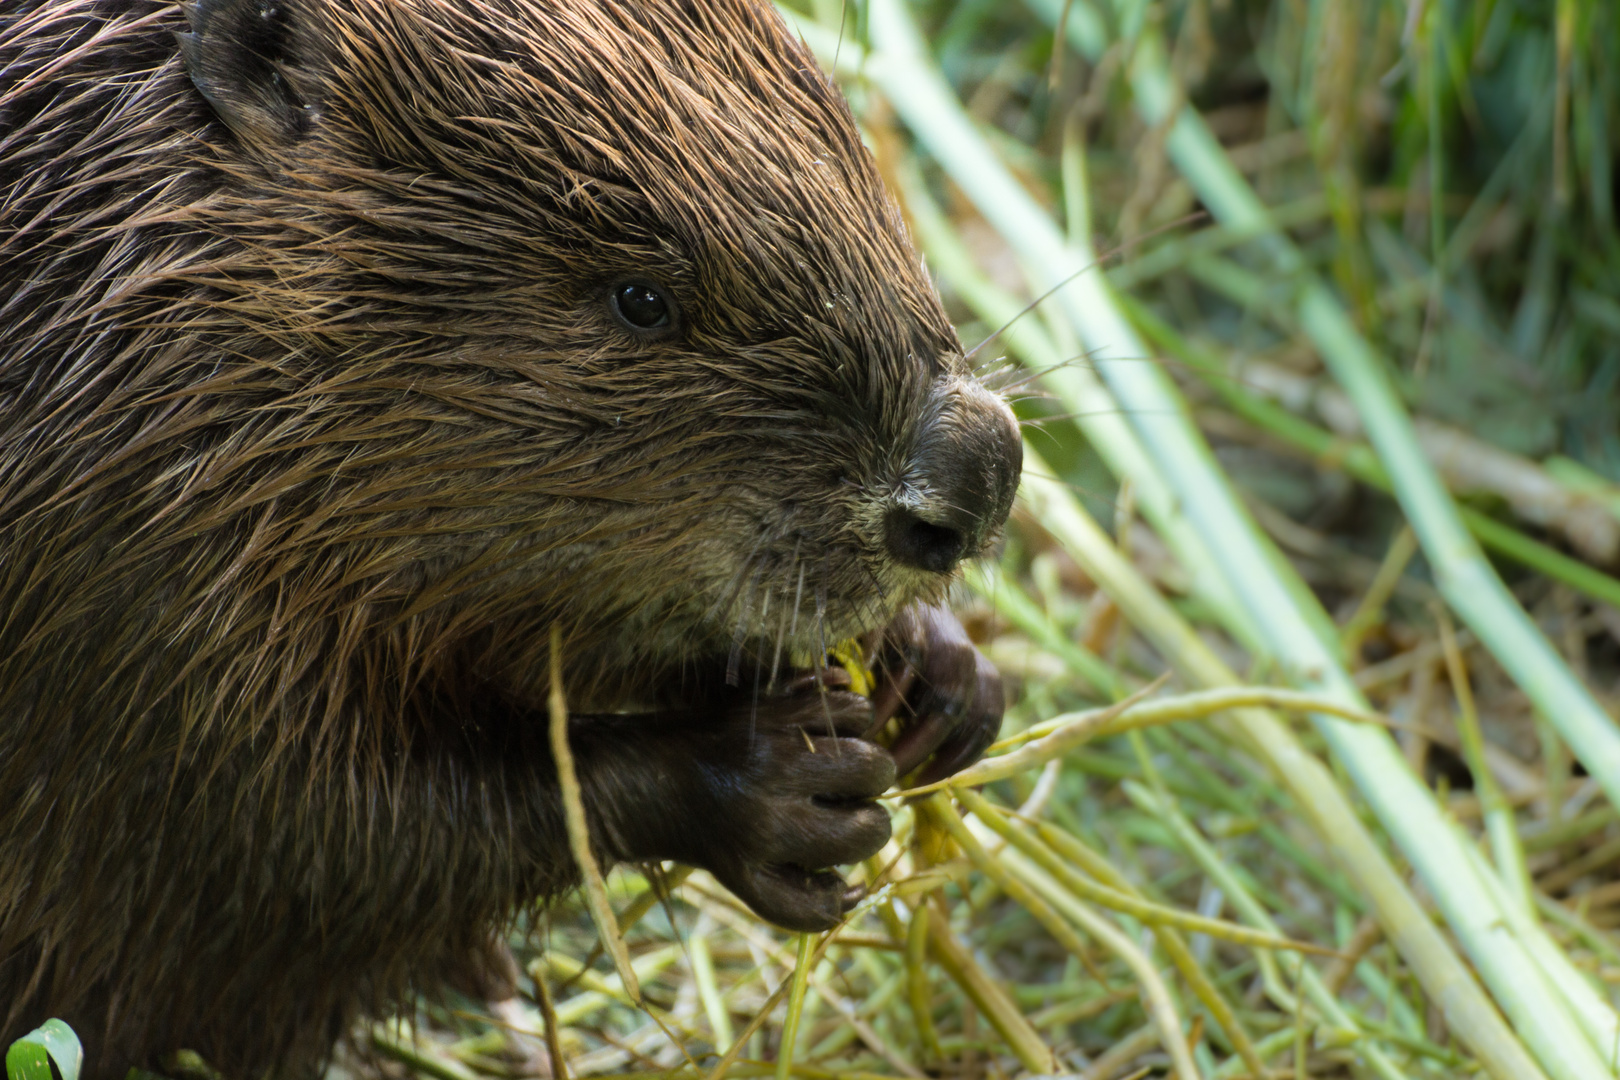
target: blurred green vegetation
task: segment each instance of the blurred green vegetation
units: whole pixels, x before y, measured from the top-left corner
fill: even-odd
[[[1330,272],[1364,332],[1399,362],[1404,392],[1419,411],[1469,427],[1510,450],[1535,456],[1560,453],[1611,479],[1620,479],[1620,264],[1615,157],[1620,118],[1620,11],[1607,2],[1356,3],[1298,0],[1191,0],[1088,8],[1118,39],[1143,20],[1161,20],[1185,89],[1269,205],[1281,213],[1312,262]],[[1000,136],[1010,161],[1058,207],[1060,151],[1066,125],[1078,114],[1085,126],[1099,250],[1119,249],[1115,264],[1129,268],[1199,205],[1163,158],[1162,133],[1148,130],[1127,105],[1122,45],[1097,65],[1053,56],[1053,31],[1026,6],[991,0],[919,5],[941,67],[977,119]],[[1277,284],[1238,246],[1228,256],[1255,276],[1237,278],[1192,259],[1138,290],[1186,331],[1203,332],[1229,349],[1260,355],[1285,348],[1290,336],[1265,310]],[[985,327],[963,326],[968,341]]]

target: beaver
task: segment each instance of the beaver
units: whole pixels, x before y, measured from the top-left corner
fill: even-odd
[[[189,1048],[229,1076],[313,1074],[353,1022],[438,989],[518,913],[576,885],[546,733],[549,637],[562,634],[569,731],[600,860],[675,860],[707,868],[762,917],[794,930],[830,927],[855,899],[835,868],[877,851],[890,828],[875,798],[900,774],[942,777],[983,753],[1001,718],[1000,683],[942,603],[957,564],[985,552],[1007,516],[1021,465],[1017,426],[1001,399],[978,383],[841,97],[771,10],[751,0],[10,0],[0,11],[0,903],[0,1039],[57,1014],[85,1038],[89,1077],[113,1076]],[[832,644],[855,638],[882,660],[870,698],[815,672]],[[872,728],[897,715],[900,737],[885,750]]]

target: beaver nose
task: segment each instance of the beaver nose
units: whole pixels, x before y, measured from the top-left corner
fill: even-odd
[[[1008,517],[1021,470],[1022,452],[1017,420],[1001,399],[972,381],[951,377],[937,383],[930,402],[931,419],[923,426],[911,461],[906,492],[895,499],[884,519],[884,543],[890,555],[902,565],[933,573],[949,573],[961,560],[978,555]]]
[[[910,509],[896,506],[888,515],[886,540],[889,551],[899,562],[915,568],[937,573],[949,573],[967,550],[970,543],[968,535],[959,529],[926,520]]]

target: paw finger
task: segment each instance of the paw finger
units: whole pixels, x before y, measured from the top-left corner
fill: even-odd
[[[891,669],[883,672],[871,697],[872,719],[869,730],[862,734],[866,737],[871,737],[883,728],[902,706],[916,679],[915,669],[908,663],[896,661]]]
[[[794,696],[827,690],[846,690],[853,684],[847,670],[840,667],[830,665],[814,670],[802,671],[779,686],[779,693],[788,696]]]
[[[792,865],[746,865],[715,873],[722,883],[760,917],[784,929],[802,932],[816,932],[832,929],[859,898],[858,890],[853,893],[841,876],[831,871],[808,871]]]
[[[935,755],[915,781],[916,786],[924,786],[947,778],[979,760],[999,735],[1000,717],[996,716],[993,721],[959,726],[938,749]]]
[[[906,727],[890,748],[897,774],[902,777],[908,775],[940,747],[950,735],[955,722],[942,713],[934,712],[920,719]]]
[[[832,739],[823,737],[812,739],[815,753],[808,753],[795,763],[791,789],[801,795],[835,801],[872,799],[884,793],[893,783],[897,774],[894,760],[887,751],[873,743],[853,738]]]
[[[871,726],[871,706],[868,699],[847,691],[835,690],[819,691],[812,690],[796,696],[759,702],[759,716],[780,728],[797,727],[813,738],[832,736],[862,736]]]
[[[1003,691],[999,674],[986,658],[978,656],[976,684],[972,701],[965,714],[939,745],[934,756],[917,780],[919,786],[949,777],[979,759],[999,735],[1005,707]]]
[[[949,609],[942,607],[927,607],[919,613],[925,643],[919,664],[919,679],[925,691],[941,698],[962,700],[966,696],[961,692],[971,688],[976,677],[978,653],[962,624]]]
[[[810,867],[824,867],[856,863],[878,852],[891,836],[892,828],[890,817],[884,808],[874,803],[832,804],[812,800],[799,817],[800,827],[791,834],[782,836],[775,847],[773,862]]]

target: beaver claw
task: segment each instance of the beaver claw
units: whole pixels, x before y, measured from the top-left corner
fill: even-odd
[[[994,666],[976,649],[956,616],[943,606],[917,605],[902,612],[884,631],[877,661],[878,684],[872,696],[874,730],[881,729],[894,715],[900,715],[905,723],[890,749],[899,775],[904,776],[927,760],[927,765],[913,782],[918,787],[947,777],[978,760],[998,735],[1005,706],[1000,676]]]

